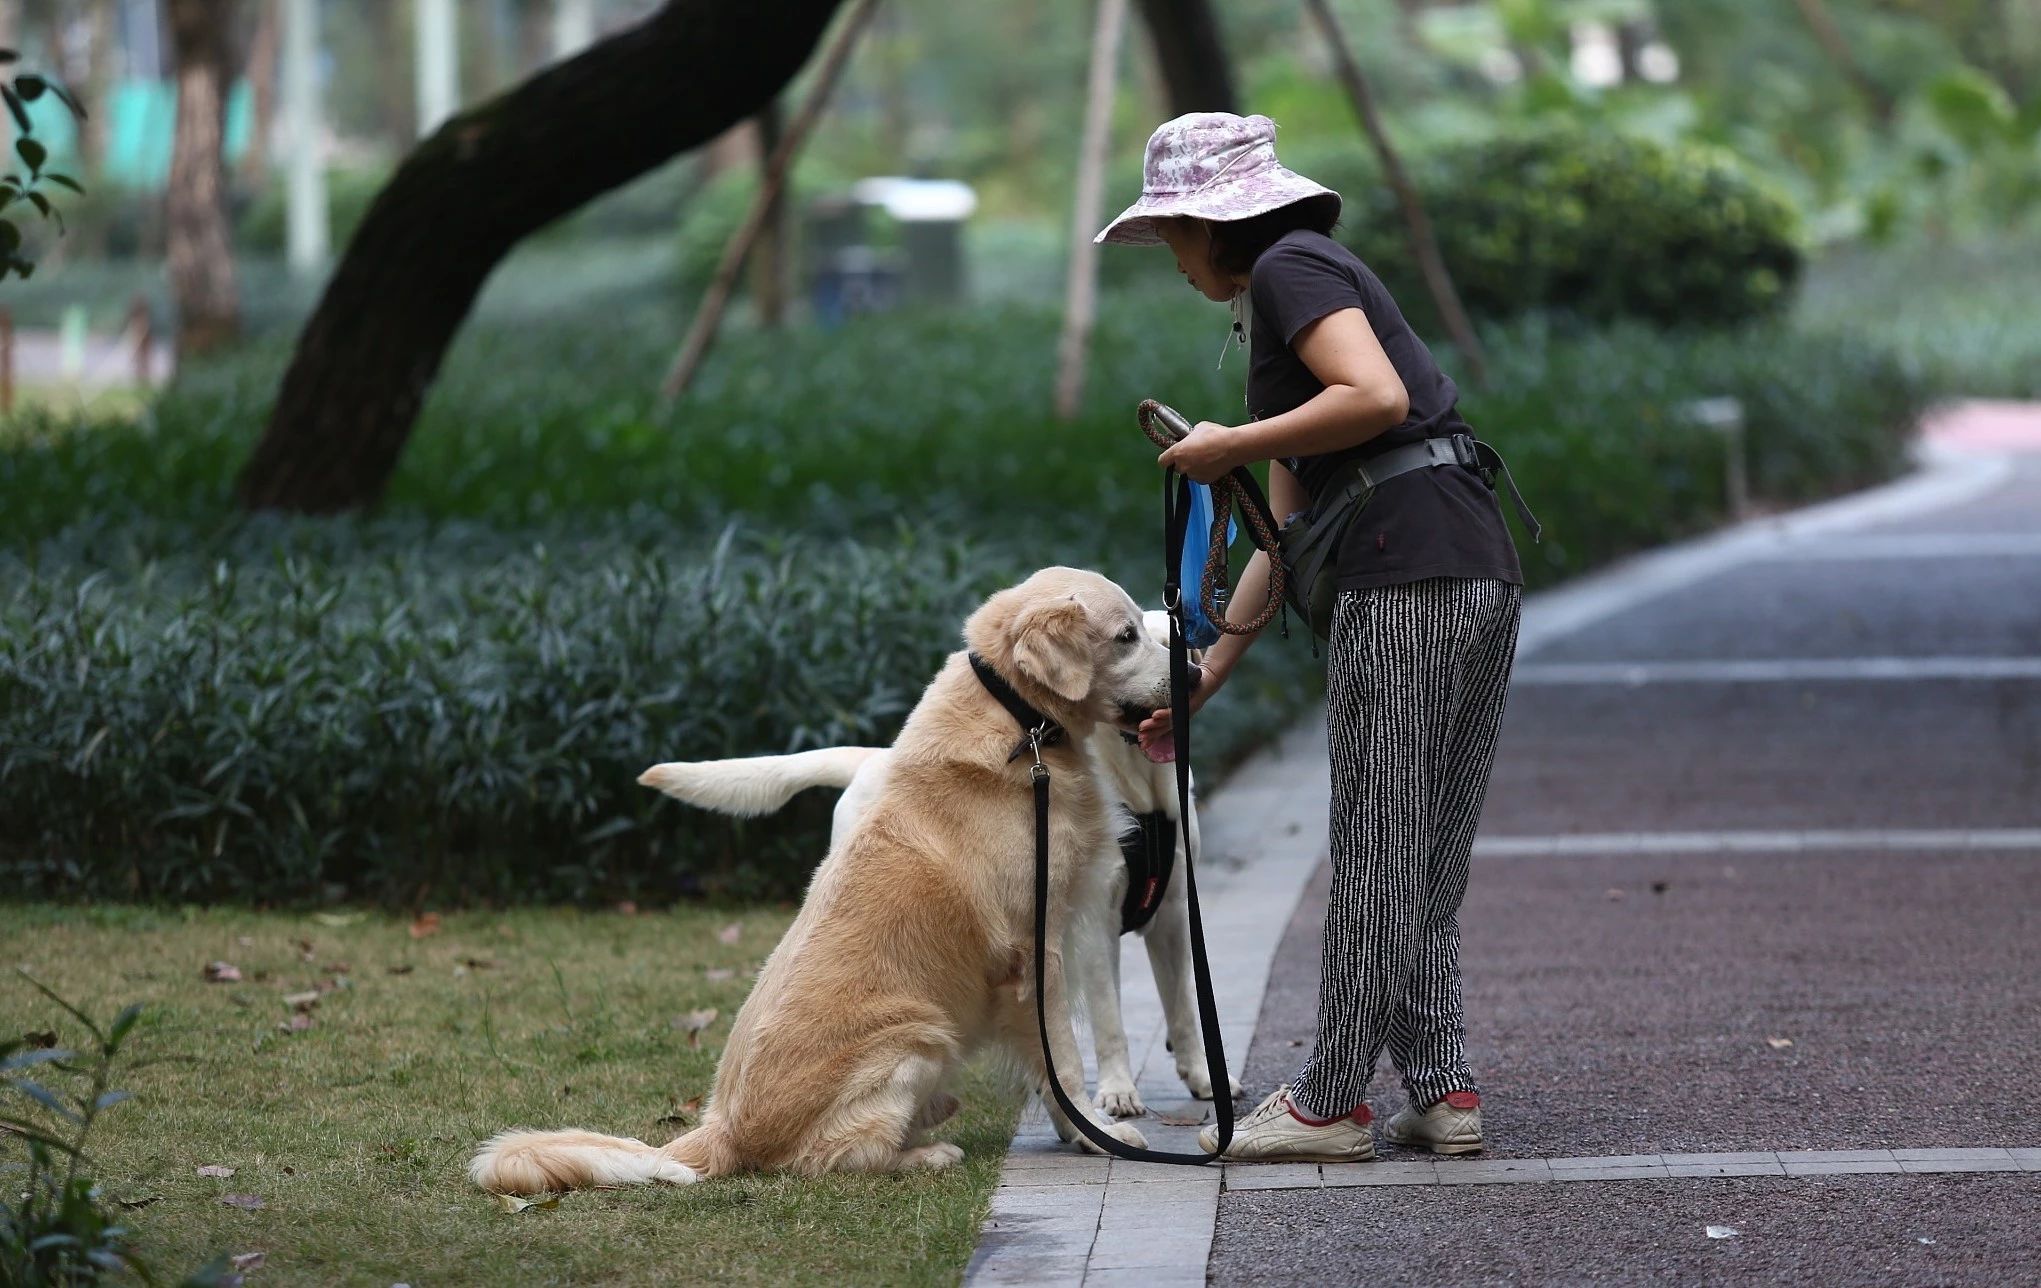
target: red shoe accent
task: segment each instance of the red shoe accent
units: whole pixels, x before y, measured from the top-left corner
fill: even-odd
[[[1285,1099],[1289,1112],[1294,1119],[1308,1126],[1323,1127],[1348,1118],[1361,1125],[1369,1125],[1372,1121],[1372,1110],[1365,1102],[1349,1114],[1322,1120],[1314,1119],[1303,1114],[1292,1100],[1286,1094]]]
[[[1479,1093],[1468,1090],[1460,1090],[1447,1093],[1442,1099],[1444,1103],[1457,1110],[1464,1111],[1478,1108],[1481,1104]]]

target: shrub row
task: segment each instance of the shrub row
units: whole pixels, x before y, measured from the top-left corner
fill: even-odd
[[[1727,152],[1691,144],[1671,145],[1582,128],[1545,126],[1449,145],[1412,157],[1409,166],[1462,301],[1476,318],[1502,319],[1533,311],[1561,311],[1596,320],[1639,318],[1665,325],[1722,325],[1770,315],[1787,302],[1802,265],[1793,206]],[[1357,146],[1309,159],[1315,176],[1344,194],[1341,237],[1386,281],[1404,308],[1422,320],[1430,314],[1429,299],[1408,248],[1404,219],[1392,191]]]
[[[1159,580],[1152,449],[1131,430],[1132,394],[1160,393],[1197,415],[1224,418],[1240,369],[1213,376],[1203,326],[1177,303],[1121,314],[1102,336],[1097,396],[1076,423],[1048,418],[1039,370],[1056,323],[1046,312],[983,321],[895,319],[831,336],[733,337],[700,400],[662,420],[630,380],[630,344],[532,332],[473,336],[450,368],[382,517],[336,521],[227,520],[226,484],[260,417],[267,358],[201,373],[139,426],[39,427],[0,445],[0,773],[0,876],[12,889],[177,898],[412,900],[656,897],[795,891],[822,847],[828,802],[804,801],[776,821],[737,825],[660,801],[633,781],[646,763],[888,739],[978,597],[1032,568],[1056,561],[1097,567],[1149,601]],[[1465,401],[1471,421],[1507,453],[1549,534],[1520,548],[1537,584],[1718,520],[1724,448],[1678,410],[1699,395],[1737,395],[1749,414],[1753,480],[1765,498],[1795,499],[1882,477],[1897,467],[1920,393],[1893,362],[1850,342],[1770,325],[1732,333],[1665,333],[1641,325],[1586,332],[1530,320],[1490,335],[1497,380]],[[1263,643],[1206,720],[1199,765],[1208,774],[1310,704],[1318,672],[1301,636]]]

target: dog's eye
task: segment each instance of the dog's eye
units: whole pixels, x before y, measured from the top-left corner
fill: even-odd
[[[1117,636],[1118,642],[1125,644],[1133,644],[1138,638],[1137,627],[1128,624]]]

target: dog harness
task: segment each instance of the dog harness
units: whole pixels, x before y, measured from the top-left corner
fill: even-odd
[[[1176,821],[1166,810],[1158,810],[1135,815],[1136,826],[1120,836],[1119,843],[1126,866],[1128,883],[1121,906],[1121,934],[1145,929],[1158,910],[1173,870],[1176,850]]]

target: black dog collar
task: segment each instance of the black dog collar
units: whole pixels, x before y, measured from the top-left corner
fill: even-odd
[[[967,654],[972,669],[983,686],[1015,719],[1022,729],[1022,737],[1006,760],[1010,763],[1031,751],[1064,741],[1066,732],[1061,725],[1029,704],[996,669],[973,651]]]

